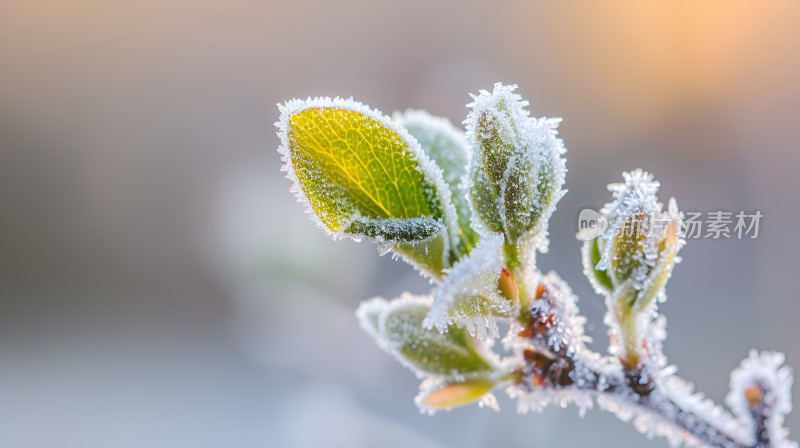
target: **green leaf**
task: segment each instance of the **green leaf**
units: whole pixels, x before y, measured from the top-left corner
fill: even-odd
[[[433,116],[424,111],[418,110],[408,110],[402,114],[395,114],[394,119],[407,130],[420,144],[423,150],[443,171],[443,177],[450,190],[452,200],[458,216],[458,233],[454,234],[453,244],[460,256],[468,254],[479,238],[477,234],[471,227],[471,212],[467,195],[467,189],[463,181],[466,174],[469,161],[469,151],[464,132],[456,128],[445,118]]]
[[[380,297],[375,297],[375,298],[361,302],[355,314],[363,331],[364,331],[370,336],[376,339],[380,338],[378,331],[378,327],[381,314],[388,308],[389,304],[386,300]]]
[[[595,238],[590,241],[585,242],[588,252],[584,254],[584,262],[586,265],[586,274],[590,279],[594,278],[596,284],[595,287],[603,288],[606,293],[614,290],[613,283],[606,270],[599,270],[596,268],[602,257],[602,252],[600,246],[602,239],[600,238]]]
[[[349,100],[320,98],[306,101],[294,100],[281,106],[281,121],[277,124],[282,143],[280,150],[288,177],[296,182],[293,188],[299,199],[306,204],[318,223],[335,237],[370,238],[396,251],[405,259],[435,278],[440,278],[453,257],[450,251],[450,228],[457,229],[457,218],[451,202],[450,192],[440,170],[423,152],[414,138],[387,117],[360,104]]]
[[[547,222],[563,192],[562,188],[566,169],[562,155],[565,151],[563,144],[556,136],[556,130],[559,120],[547,119],[532,119],[525,107],[529,103],[513,92],[516,87],[496,84],[493,93],[483,91],[474,98],[467,121],[467,133],[474,152],[470,174],[471,187],[469,191],[473,206],[478,216],[487,228],[493,232],[505,234],[507,244],[517,244],[523,240],[546,231]]]
[[[513,302],[501,294],[500,285],[503,267],[502,251],[504,239],[502,235],[491,234],[480,240],[470,254],[457,261],[440,287],[435,290],[435,295],[431,310],[424,322],[424,326],[444,332],[455,326],[466,328],[470,334],[481,339],[500,336],[494,317],[511,317]]]
[[[380,314],[378,320],[378,344],[419,375],[450,375],[492,371],[492,366],[477,351],[475,347],[476,341],[463,329],[451,326],[445,334],[433,329],[423,328],[423,321],[430,310],[431,296],[417,297],[405,293],[401,298],[396,299],[391,302],[385,302],[384,309]],[[362,311],[359,317],[368,321],[372,313]]]

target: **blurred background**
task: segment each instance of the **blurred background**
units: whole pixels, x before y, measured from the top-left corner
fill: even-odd
[[[359,301],[379,294],[390,299],[406,290],[425,294],[431,287],[408,266],[377,255],[374,244],[330,240],[304,215],[279,167],[276,103],[295,97],[348,95],[384,111],[421,107],[461,124],[471,92],[491,88],[493,82],[518,83],[535,116],[562,116],[561,134],[568,149],[567,193],[551,222],[551,252],[538,258],[542,269],[557,269],[578,294],[598,350],[604,350],[603,305],[582,274],[576,224],[580,209],[601,206],[609,197],[604,185],[620,180],[621,171],[643,166],[662,180],[662,199],[674,195],[683,209],[763,212],[758,239],[689,240],[669,287],[667,353],[685,377],[718,402],[727,392],[728,374],[752,347],[785,351],[789,364],[800,370],[798,273],[800,95],[800,5],[797,1],[555,2],[366,2],[189,1],[129,2],[0,1],[0,446],[19,448],[391,447],[503,447],[667,446],[663,440],[648,442],[631,427],[598,410],[580,421],[575,408],[553,408],[540,415],[518,416],[510,399],[500,397],[501,414],[474,406],[427,418],[412,405],[418,382],[359,330],[353,313]],[[787,423],[800,436],[800,418],[795,412]]]

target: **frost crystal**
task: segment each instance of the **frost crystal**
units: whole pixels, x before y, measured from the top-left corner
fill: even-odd
[[[446,118],[433,116],[424,111],[410,109],[403,113],[395,112],[393,116],[394,121],[407,130],[419,143],[424,152],[442,169],[444,179],[451,191],[451,198],[458,217],[459,232],[451,232],[451,243],[460,255],[464,255],[468,253],[478,240],[478,236],[470,226],[471,214],[465,188],[462,182],[469,164],[470,153],[464,131],[456,128]]]
[[[578,407],[580,416],[583,417],[588,410],[592,409],[594,404],[591,392],[573,388],[555,389],[552,388],[529,391],[524,391],[516,387],[511,387],[506,390],[510,398],[517,398],[517,413],[524,414],[531,412],[542,413],[546,407],[554,404],[564,408],[571,404],[573,404]]]
[[[449,326],[453,324],[467,328],[471,335],[481,337],[499,337],[496,316],[510,316],[512,304],[498,293],[498,282],[502,268],[502,249],[503,239],[502,235],[493,234],[481,239],[469,255],[457,262],[452,269],[445,271],[447,275],[441,287],[433,291],[435,296],[431,310],[423,324],[428,328],[435,328],[442,332],[446,332]]]
[[[571,288],[552,270],[543,278],[537,291],[537,297],[532,304],[530,312],[532,316],[537,316],[545,321],[548,326],[545,335],[546,348],[558,352],[563,351],[570,356],[574,356],[582,350],[585,338],[583,329],[586,321],[585,317],[578,314],[579,310],[577,304],[578,298],[573,294]]]

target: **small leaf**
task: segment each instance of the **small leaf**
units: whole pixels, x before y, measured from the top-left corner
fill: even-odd
[[[362,326],[368,333],[372,332],[374,319],[377,315],[377,333],[373,335],[381,348],[390,353],[419,376],[436,375],[462,375],[467,373],[492,371],[493,366],[479,354],[475,347],[476,342],[465,330],[451,327],[447,333],[441,333],[437,330],[423,328],[422,323],[430,308],[431,296],[413,296],[407,293],[389,303],[379,298],[363,303],[357,313]]]
[[[431,408],[438,409],[448,409],[472,403],[480,399],[492,390],[496,383],[485,377],[480,376],[475,378],[467,379],[463,381],[453,381],[447,382],[437,388],[433,388],[418,399],[421,405]]]
[[[466,121],[468,138],[473,151],[469,178],[471,183],[469,191],[473,207],[482,224],[490,231],[505,234],[507,244],[517,244],[546,231],[548,220],[564,192],[561,188],[564,182],[566,167],[562,155],[566,151],[561,140],[557,138],[558,119],[535,119],[530,117],[526,107],[529,103],[513,92],[517,86],[505,86],[497,83],[492,93],[482,91],[470,105],[472,109]],[[542,250],[546,249],[546,240],[542,239]]]
[[[502,268],[502,251],[504,239],[502,235],[491,234],[480,240],[470,254],[457,262],[449,271],[441,287],[435,290],[434,302],[423,324],[428,328],[435,328],[442,332],[448,331],[453,325],[466,328],[472,335],[480,338],[500,336],[494,317],[510,317],[513,302],[502,295],[499,286]]]
[[[607,294],[614,289],[614,287],[611,279],[606,271],[597,269],[597,266],[601,259],[602,255],[602,250],[599,246],[605,241],[599,238],[595,238],[584,242],[583,252],[584,272],[591,282],[597,292],[601,294]]]
[[[389,304],[386,300],[380,297],[375,297],[375,298],[368,300],[362,302],[356,311],[356,315],[359,321],[361,328],[370,336],[374,338],[379,338],[378,327],[380,316],[387,308]]]
[[[424,111],[411,109],[403,113],[396,113],[393,117],[396,122],[402,126],[419,142],[422,149],[443,171],[444,179],[451,192],[451,197],[458,216],[458,233],[454,234],[452,243],[460,255],[466,255],[478,241],[478,235],[471,227],[471,212],[467,195],[467,190],[463,181],[469,162],[469,148],[463,131],[455,128],[446,118],[433,116]]]
[[[441,169],[426,156],[415,139],[385,116],[351,100],[319,98],[305,101],[294,100],[280,106],[282,120],[277,124],[282,144],[280,148],[287,176],[296,183],[292,188],[322,227],[335,237],[370,238],[396,251],[405,259],[435,278],[441,278],[441,271],[450,265],[450,260],[457,258],[450,250],[450,232],[458,233],[458,224],[449,189],[442,176]]]

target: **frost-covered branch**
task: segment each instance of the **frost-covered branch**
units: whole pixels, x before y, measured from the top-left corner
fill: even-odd
[[[429,295],[405,295],[393,300],[376,298],[362,303],[356,313],[363,329],[384,349],[423,381],[415,401],[422,411],[430,414],[470,403],[499,408],[492,391],[503,390],[517,402],[518,412],[541,411],[549,404],[575,404],[583,414],[596,403],[651,437],[664,436],[672,443],[725,448],[791,448],[799,445],[788,440],[783,418],[791,411],[792,373],[781,354],[752,352],[732,374],[727,411],[693,390],[692,384],[676,376],[661,347],[666,337],[666,319],[657,308],[667,298],[665,288],[684,242],[684,218],[673,198],[665,206],[656,197],[661,184],[641,169],[623,173],[623,182],[608,186],[614,197],[597,215],[602,230],[584,237],[583,269],[597,293],[605,297],[609,344],[605,357],[586,348],[585,319],[578,314],[577,298],[557,273],[541,273],[536,266],[536,254],[548,251],[547,223],[564,191],[566,150],[556,130],[561,119],[532,118],[515,87],[496,84],[492,92],[482,91],[474,97],[462,131],[443,119],[412,110],[389,117],[352,100],[321,98],[291,101],[279,106],[282,116],[277,124],[283,162],[294,193],[318,225],[335,238],[370,239],[378,243],[381,254],[390,252],[413,265],[435,285]]]

